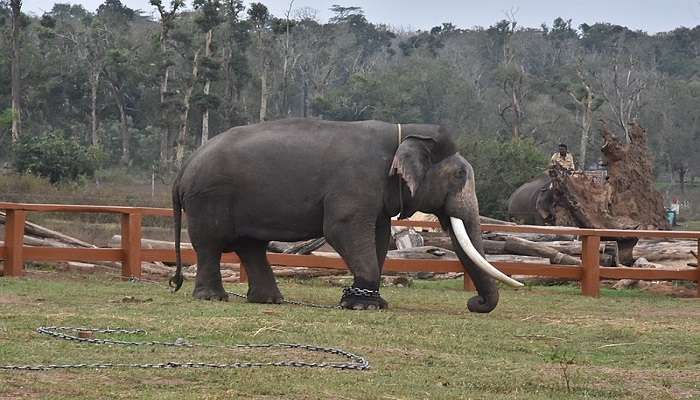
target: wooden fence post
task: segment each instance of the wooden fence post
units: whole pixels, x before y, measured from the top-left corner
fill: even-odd
[[[141,236],[142,226],[141,228],[142,216],[140,211],[134,211],[128,214],[122,214],[121,221],[121,229],[122,233],[121,244],[123,250],[122,273],[122,278],[141,277]]]
[[[241,261],[239,265],[240,265],[239,272],[239,282],[242,283],[247,283],[248,281],[248,277],[247,273],[246,268],[243,262]]]
[[[476,291],[476,287],[475,287],[474,283],[468,274],[465,272],[463,276],[463,286],[465,291]]]
[[[6,215],[5,237],[6,257],[4,264],[4,269],[3,276],[19,277],[23,275],[24,271],[23,244],[24,240],[24,231],[26,216],[26,211],[22,210],[7,210]]]
[[[599,297],[600,293],[600,255],[599,250],[600,240],[600,236],[582,236],[582,263],[583,271],[581,283],[582,294],[585,296],[595,297]]]

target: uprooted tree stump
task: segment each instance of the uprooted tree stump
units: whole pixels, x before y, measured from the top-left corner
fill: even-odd
[[[578,173],[568,175],[557,169],[551,170],[552,188],[554,199],[554,216],[558,225],[587,228],[634,229],[671,229],[665,218],[665,211],[661,194],[654,187],[653,159],[647,148],[647,133],[638,123],[632,123],[630,131],[630,143],[624,143],[610,132],[604,123],[601,130],[604,141],[601,151],[608,174]]]
[[[604,122],[600,132],[604,140],[601,150],[607,171],[576,172],[571,175],[558,168],[552,168],[549,172],[551,179],[551,205],[549,210],[541,210],[548,215],[552,225],[605,229],[671,229],[665,218],[665,211],[661,194],[654,187],[653,159],[647,147],[647,132],[636,122],[630,124],[630,143],[625,143],[611,133]],[[637,242],[636,238],[601,238],[605,240],[614,240],[618,241],[620,262],[629,266],[633,261],[632,250]]]

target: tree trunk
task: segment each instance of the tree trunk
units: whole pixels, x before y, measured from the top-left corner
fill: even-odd
[[[21,7],[22,3],[21,0],[10,0],[10,6],[12,11],[11,24],[12,22],[11,44],[12,50],[11,73],[11,96],[12,118],[11,137],[12,143],[17,143],[21,134],[21,111],[20,100],[21,96],[20,77],[19,35],[20,29]]]
[[[520,127],[521,123],[520,118],[521,113],[520,104],[517,94],[515,83],[513,83],[512,92],[513,113],[512,132],[513,137],[516,141],[520,139]]]
[[[184,104],[185,109],[181,116],[181,120],[180,129],[176,146],[176,164],[178,168],[181,167],[184,156],[184,150],[187,133],[187,128],[192,92],[198,76],[198,62],[200,50],[198,49],[195,53],[193,61],[192,77],[186,89],[185,89]]]
[[[268,64],[265,59],[263,62],[260,80],[261,80],[260,110],[259,115],[259,121],[263,123],[266,119],[267,109],[267,74]]]
[[[580,148],[580,156],[579,165],[581,170],[585,170],[587,154],[587,145],[589,140],[590,130],[592,124],[593,112],[592,108],[593,106],[593,98],[591,89],[588,84],[583,81],[583,77],[581,73],[579,73],[585,89],[586,93],[583,103],[584,111],[582,118],[582,126]]]
[[[122,165],[130,165],[130,136],[128,128],[128,118],[125,110],[125,106],[121,97],[118,91],[113,87],[113,93],[115,97],[115,101],[118,107],[120,116],[120,128],[122,143],[122,155],[120,161]]]
[[[304,118],[308,117],[308,80],[304,78],[303,91],[303,116]]]
[[[99,138],[97,132],[97,112],[96,107],[98,86],[99,88],[100,71],[93,68],[93,71],[90,72],[89,78],[91,93],[90,111],[91,113],[91,144],[94,146],[99,146]]]
[[[685,187],[686,175],[687,169],[683,166],[682,165],[678,172],[678,177],[680,186],[680,190],[682,194],[685,194]]]
[[[165,95],[167,92],[169,76],[170,66],[167,66],[161,79],[160,92],[160,103],[161,121],[159,162],[161,166],[167,165],[168,157],[168,144],[169,130],[170,125],[167,119],[165,103]],[[165,43],[161,42],[161,52],[165,54]]]
[[[159,162],[162,168],[168,164],[169,158],[169,142],[171,126],[170,119],[166,112],[167,108],[165,104],[168,87],[169,75],[171,66],[167,64],[161,78],[160,91],[160,112],[161,124],[159,150]],[[161,31],[159,40],[161,56],[161,59],[169,61],[166,53],[168,34],[172,23],[176,16],[177,10],[185,4],[171,1],[171,11],[167,11],[160,2],[154,4],[157,8],[161,18],[160,22],[161,26]]]
[[[224,68],[223,67],[224,77],[224,101],[225,105],[223,108],[223,117],[227,127],[232,125],[231,123],[232,109],[234,102],[232,76],[230,67],[232,58],[232,51],[222,48],[222,57]]]
[[[201,146],[203,145],[208,141],[209,137],[209,115],[208,102],[203,114],[202,121]],[[205,57],[210,57],[211,51],[212,35],[213,31],[209,30],[206,35],[205,50]],[[210,86],[211,82],[210,79],[207,79],[204,86],[204,95],[208,96],[210,92]]]

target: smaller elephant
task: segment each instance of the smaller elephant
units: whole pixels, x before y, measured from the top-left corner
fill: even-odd
[[[553,192],[552,179],[549,175],[542,175],[518,187],[510,196],[508,202],[508,213],[510,218],[518,223],[532,225],[555,225],[559,224],[567,226],[576,224],[567,223],[567,221],[557,221],[555,210],[558,206]],[[618,254],[620,263],[626,265],[630,265],[634,262],[633,253],[634,247],[639,240],[636,238],[613,238],[603,237],[602,240],[616,241],[618,245]]]
[[[550,189],[551,181],[549,175],[542,175],[528,182],[517,188],[511,195],[508,200],[508,213],[511,218],[519,223],[531,225],[551,225],[553,221],[553,216],[550,211],[552,206],[553,197]]]
[[[215,137],[193,153],[178,174],[173,185],[173,201],[177,263],[176,274],[171,281],[177,290],[182,284],[180,253],[180,233],[182,210],[186,213],[189,235],[197,255],[197,274],[193,296],[200,299],[228,299],[221,282],[220,265],[221,253],[236,252],[246,267],[249,278],[248,301],[262,303],[280,303],[283,299],[266,256],[269,241],[300,241],[324,236],[345,261],[354,277],[353,285],[344,291],[339,305],[351,309],[374,309],[387,307],[387,303],[379,294],[380,279],[389,244],[392,217],[408,218],[417,211],[435,214],[452,239],[459,258],[477,288],[478,295],[469,300],[468,309],[474,312],[491,312],[500,298],[494,278],[514,286],[523,285],[494,268],[483,256],[474,174],[471,166],[456,150],[456,146],[449,134],[439,126],[415,124],[403,125],[374,121],[338,122],[309,119],[290,119],[233,128]]]

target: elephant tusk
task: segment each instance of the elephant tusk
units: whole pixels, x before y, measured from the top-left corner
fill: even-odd
[[[513,279],[504,274],[488,262],[476,249],[473,245],[466,231],[463,221],[457,218],[451,217],[450,218],[451,225],[456,238],[462,248],[468,257],[473,261],[475,265],[485,273],[495,279],[513,287],[521,287],[525,285]]]

